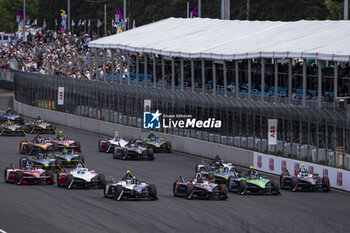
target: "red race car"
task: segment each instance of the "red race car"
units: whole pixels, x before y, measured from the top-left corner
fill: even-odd
[[[69,139],[65,137],[58,137],[54,139],[51,142],[55,151],[61,151],[65,148],[69,150],[69,151],[80,152],[81,152],[81,146],[79,141],[75,141],[71,139]]]
[[[23,168],[19,168],[17,169],[12,166],[5,169],[4,176],[5,182],[10,183],[14,183],[18,185],[23,184],[46,184],[50,185],[55,184],[55,182],[52,176],[48,174],[49,173],[45,170],[36,168],[31,164],[27,163]]]

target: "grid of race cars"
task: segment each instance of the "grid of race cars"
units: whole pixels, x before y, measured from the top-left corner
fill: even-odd
[[[93,188],[103,189],[103,195],[107,198],[112,198],[116,200],[158,200],[156,185],[138,179],[128,170],[124,176],[118,181],[113,179],[106,181],[104,174],[87,168],[79,141],[66,137],[61,130],[53,139],[41,137],[39,133],[48,134],[56,134],[56,128],[39,117],[33,122],[24,122],[23,118],[10,109],[4,114],[0,114],[1,126],[0,135],[22,136],[27,133],[36,134],[31,141],[21,141],[19,147],[20,158],[18,168],[12,164],[4,170],[4,181],[18,185],[37,184],[56,185],[67,189],[80,188]],[[292,191],[314,191],[327,192],[331,190],[328,177],[322,177],[307,170],[305,166],[301,167],[297,173],[290,175],[287,169],[281,174],[279,182],[265,178],[251,166],[247,173],[241,172],[238,167],[223,161],[218,154],[213,160],[207,163],[203,160],[195,166],[193,179],[186,180],[181,176],[173,182],[173,196],[188,199],[203,199],[226,200],[230,191],[241,195],[248,194],[261,194],[280,195],[280,188]],[[112,153],[113,159],[126,160],[143,160],[152,161],[156,158],[154,154],[158,152],[171,153],[172,149],[170,142],[157,137],[152,130],[147,137],[127,140],[121,137],[117,131],[112,138],[101,138],[98,142],[98,152]]]

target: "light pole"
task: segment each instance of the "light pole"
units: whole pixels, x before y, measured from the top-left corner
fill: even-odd
[[[201,0],[198,0],[198,17],[201,18]]]
[[[68,14],[68,31],[72,30],[71,29],[70,20],[70,0],[68,0],[68,4],[67,8]]]
[[[344,20],[348,20],[348,9],[349,1],[348,0],[344,0]]]
[[[25,31],[25,27],[26,21],[25,23],[26,9],[26,0],[23,0],[23,39],[24,43],[26,40]]]

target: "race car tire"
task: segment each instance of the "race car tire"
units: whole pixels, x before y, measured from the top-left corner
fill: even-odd
[[[243,195],[244,193],[245,195],[245,191],[247,186],[247,182],[245,180],[241,180],[240,183],[239,190],[239,194]]]
[[[22,146],[22,144],[26,141],[22,140],[20,143],[19,149],[20,153],[21,154],[25,154],[27,151],[28,144],[27,146],[26,144]]]
[[[219,187],[220,190],[219,197],[220,200],[226,200],[227,198],[228,189],[226,185],[222,184],[220,184]]]
[[[122,193],[123,189],[122,185],[116,185],[116,187],[114,199],[117,200],[118,200],[118,199],[121,193]],[[120,201],[122,198],[119,199]]]
[[[99,186],[98,184],[99,189],[104,189],[106,184],[106,182],[105,177],[103,173],[99,174],[99,178],[98,176],[99,182]]]
[[[154,155],[153,148],[147,148],[147,160],[151,160],[150,161],[154,160]]]
[[[81,151],[81,146],[80,141],[76,141],[76,143],[75,144],[77,148],[75,148],[79,151]]]
[[[322,178],[323,190],[325,192],[329,192],[330,190],[330,184],[329,177],[324,177]]]
[[[106,141],[105,146],[105,151],[107,152],[108,149],[111,145],[112,144],[108,141]],[[113,147],[111,147],[108,152],[113,152],[113,150],[114,152]]]
[[[234,176],[230,176],[227,178],[227,182],[226,186],[229,187],[230,185],[230,181],[235,179],[235,177]]]
[[[26,157],[25,159],[25,157],[21,157],[19,161],[19,168],[21,168],[25,166]]]
[[[70,189],[69,188],[69,186],[73,179],[73,176],[72,175],[68,175],[67,178],[65,186],[66,189]],[[72,188],[73,184],[72,186],[70,188]]]
[[[294,191],[294,189],[298,182],[298,178],[296,177],[292,177],[291,191]]]
[[[276,181],[274,180],[272,180],[272,184],[271,182],[273,189],[274,187],[279,194],[280,187]]]
[[[123,148],[122,151],[121,159],[124,160],[128,159],[127,158],[127,156],[125,156],[128,152],[129,151],[125,148]]]
[[[101,143],[102,139],[100,139],[98,143],[98,148],[99,152],[105,152],[106,150],[106,148],[102,149],[101,147]]]
[[[14,123],[19,125],[23,125],[24,121],[23,118],[19,117],[15,119],[14,122]]]
[[[171,148],[171,142],[170,141],[166,141],[166,145],[167,151],[165,152],[170,153],[172,153],[172,148],[171,150],[172,146]]]
[[[53,150],[55,151],[59,151],[59,147],[57,143],[53,142],[52,141]]]
[[[59,183],[59,171],[56,176],[56,180],[58,188],[59,187],[64,187],[67,185],[65,184]]]
[[[23,176],[23,175],[22,171],[17,171],[16,174],[16,185],[19,185],[20,183],[20,181]]]
[[[28,144],[27,149],[27,154],[31,154],[31,153],[33,149],[33,145],[32,144]]]
[[[116,159],[121,159],[122,158],[121,155],[122,152],[117,149],[116,148],[113,152],[113,158]]]
[[[187,184],[187,186],[185,196],[186,199],[189,199],[192,192],[193,192],[194,188],[195,187],[191,184]]]
[[[50,177],[51,177],[52,180],[54,180],[54,172],[52,171],[46,171],[46,175]],[[50,185],[53,185],[55,183],[50,183]]]
[[[174,197],[178,196],[176,192],[176,185],[177,181],[174,181],[173,186],[173,195]]]
[[[158,198],[157,197],[157,190],[155,184],[150,184],[149,187],[150,185],[149,192],[150,197],[152,197],[154,199]]]
[[[4,171],[4,180],[7,184],[9,181],[7,179],[7,170],[11,168],[7,167],[6,167]]]

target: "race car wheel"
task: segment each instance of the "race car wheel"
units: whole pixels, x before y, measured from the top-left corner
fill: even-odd
[[[70,185],[73,179],[73,176],[72,175],[68,175],[66,182],[65,188],[67,189],[72,188],[72,184],[70,187]]]
[[[173,186],[173,196],[176,197],[177,196],[176,189],[176,182],[178,181],[174,181]]]
[[[59,174],[60,174],[58,171],[56,178],[56,182],[58,187],[65,187],[65,184],[59,183],[59,176],[60,178]]]
[[[220,190],[219,197],[220,200],[226,200],[227,198],[228,189],[226,185],[222,184],[220,184],[219,187]]]
[[[272,180],[272,186],[277,192],[278,194],[279,192],[280,186],[278,184],[275,180]]]
[[[8,167],[6,167],[4,173],[4,180],[7,184],[8,182],[7,177],[7,173],[8,169],[11,169]]]
[[[21,157],[19,161],[19,168],[25,167],[26,159],[25,157]]]
[[[108,152],[113,152],[113,147],[110,148],[108,147],[112,146],[110,145],[112,144],[108,141],[106,141],[105,146],[105,151],[107,152],[107,149],[108,151]],[[109,148],[109,150],[108,149],[108,148]]]
[[[171,142],[167,141],[166,143],[167,151],[165,152],[170,153],[172,153],[172,148],[171,150],[172,146],[171,148]]]
[[[208,179],[211,181],[215,180],[215,175],[212,173],[208,173]]]
[[[27,151],[27,145],[25,144],[26,145],[21,145],[26,141],[21,141],[20,143],[19,150],[21,154],[25,154]]]
[[[101,173],[99,176],[99,185],[97,186],[101,189],[104,189],[106,184],[106,182],[104,174]]]
[[[153,184],[148,185],[150,186],[149,193],[149,195],[155,199],[157,198],[157,190],[155,185]]]
[[[123,189],[122,185],[116,185],[116,187],[114,199],[117,200],[118,200],[118,199],[123,190]],[[122,198],[119,199],[120,201],[121,199]]]
[[[98,148],[99,152],[105,152],[106,149],[102,149],[101,147],[101,143],[102,139],[100,139],[98,143]]]
[[[120,151],[117,149],[116,148],[113,152],[113,158],[116,159],[121,159],[121,151]]]
[[[244,195],[247,187],[247,182],[245,180],[241,180],[239,188],[239,194],[243,195],[243,193]]]
[[[28,154],[32,154],[31,153],[33,149],[33,145],[32,144],[28,144],[26,153]]]
[[[59,148],[57,143],[53,142],[52,143],[54,152],[55,151],[59,151]]]
[[[323,190],[325,192],[329,192],[330,190],[330,182],[328,177],[324,177],[322,178]]]
[[[154,156],[153,149],[152,148],[148,148],[147,151],[147,160],[152,160],[150,161],[154,160]]]
[[[76,150],[81,151],[81,146],[80,141],[76,141],[75,146],[76,144],[77,149],[76,147]]]
[[[23,173],[21,171],[17,171],[16,174],[16,185],[19,185],[20,183],[21,178],[23,177]]]
[[[296,191],[294,189],[298,182],[298,178],[296,177],[292,177],[291,191]]]
[[[194,186],[191,184],[187,184],[186,192],[185,197],[186,199],[190,199],[191,197],[190,196],[192,193],[194,189]]]

